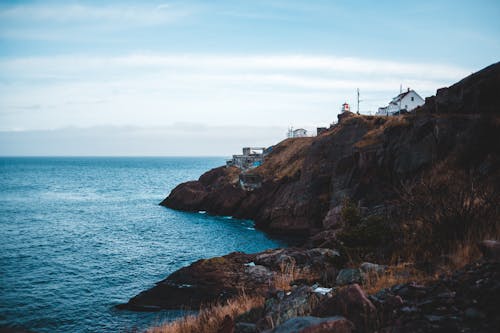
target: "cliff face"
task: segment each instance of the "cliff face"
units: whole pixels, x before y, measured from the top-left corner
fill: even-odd
[[[248,172],[261,176],[263,186],[253,191],[245,191],[239,187],[239,169],[222,167],[214,169],[202,175],[198,181],[193,181],[178,185],[161,204],[170,208],[193,211],[204,211],[218,215],[230,215],[241,218],[253,219],[257,227],[272,232],[309,234],[334,226],[339,220],[343,198],[349,198],[360,205],[365,211],[379,213],[390,208],[392,200],[398,196],[398,187],[403,182],[410,182],[435,166],[446,164],[456,168],[460,156],[473,156],[474,167],[492,170],[498,174],[500,131],[500,99],[495,96],[500,90],[500,62],[464,79],[451,87],[438,90],[437,96],[427,99],[426,104],[410,115],[391,117],[359,116],[348,113],[339,118],[339,123],[318,137],[287,139],[276,145],[262,166]]]
[[[499,239],[500,161],[500,99],[495,96],[500,90],[500,62],[468,77],[451,87],[438,90],[437,96],[427,99],[426,104],[411,114],[393,117],[360,116],[349,113],[340,114],[338,124],[316,138],[287,139],[277,144],[260,167],[247,171],[246,179],[261,180],[261,186],[250,192],[240,188],[240,169],[221,167],[208,171],[197,180],[178,185],[161,204],[171,208],[253,219],[257,226],[268,231],[312,235],[304,247],[272,250],[256,254],[234,253],[221,257],[198,261],[175,272],[152,288],[117,307],[132,310],[149,310],[185,308],[197,309],[202,304],[226,301],[244,292],[267,297],[264,308],[256,309],[259,318],[243,325],[261,331],[288,320],[313,320],[295,317],[304,315],[329,316],[343,315],[360,331],[372,332],[386,326],[390,331],[489,331],[499,327],[496,319],[500,242],[489,240],[476,245],[480,239]],[[436,277],[434,269],[469,262],[478,255],[475,250],[483,251],[483,259],[493,262],[476,264],[427,286],[411,282],[387,288],[367,297],[356,283],[369,287],[371,283],[390,282],[392,277],[409,279],[418,267]],[[388,268],[372,262],[389,263],[402,261],[414,262],[415,270],[409,266]],[[333,288],[328,296],[317,294],[319,285]],[[472,285],[478,293],[470,294]],[[443,313],[442,308],[453,309]]]

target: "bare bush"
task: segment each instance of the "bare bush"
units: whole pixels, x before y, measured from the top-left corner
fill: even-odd
[[[458,170],[448,171],[445,164],[435,167],[418,181],[403,183],[400,188],[401,208],[399,212],[402,223],[404,245],[418,256],[425,258],[429,258],[456,250],[458,244],[464,245],[469,242],[474,242],[489,237],[498,237],[500,233],[499,222],[499,202],[500,197],[495,185],[482,180],[477,173]]]

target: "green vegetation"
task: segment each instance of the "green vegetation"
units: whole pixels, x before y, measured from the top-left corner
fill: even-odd
[[[367,254],[376,253],[382,254],[389,243],[395,237],[395,233],[388,222],[382,217],[373,215],[362,218],[359,208],[350,200],[346,199],[343,204],[341,215],[344,226],[337,236],[337,238],[340,243],[342,251],[353,261],[363,260]]]

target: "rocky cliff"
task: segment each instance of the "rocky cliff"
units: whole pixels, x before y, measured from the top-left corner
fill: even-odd
[[[193,211],[203,210],[216,215],[230,215],[241,218],[253,219],[257,227],[270,232],[285,233],[314,234],[323,229],[327,229],[339,223],[342,203],[345,198],[352,200],[366,213],[386,214],[400,195],[401,184],[415,181],[437,166],[447,165],[453,169],[488,169],[490,179],[498,179],[500,128],[499,122],[500,110],[500,62],[469,76],[451,87],[439,89],[436,95],[427,99],[425,105],[410,114],[393,117],[361,116],[350,113],[342,113],[337,124],[318,137],[288,139],[277,144],[261,166],[247,172],[260,176],[263,185],[253,191],[244,191],[239,184],[240,170],[234,167],[222,167],[211,170],[197,180],[178,185],[161,204],[170,208]]]
[[[195,309],[204,304],[226,304],[242,295],[256,295],[265,300],[262,305],[238,316],[234,313],[221,319],[219,332],[453,332],[498,332],[500,242],[490,239],[500,239],[500,100],[500,62],[464,79],[451,87],[441,89],[420,108],[410,114],[393,117],[360,116],[350,113],[340,114],[338,123],[317,137],[288,139],[277,144],[262,165],[241,175],[242,171],[234,167],[221,167],[208,171],[197,180],[178,185],[161,204],[170,208],[254,219],[257,227],[273,232],[296,233],[311,236],[302,248],[277,249],[255,254],[234,253],[221,257],[198,261],[173,273],[154,287],[141,293],[118,307],[133,310],[149,310],[187,308]],[[243,189],[240,184],[241,178],[261,182],[250,191]],[[456,267],[464,268],[451,274]]]

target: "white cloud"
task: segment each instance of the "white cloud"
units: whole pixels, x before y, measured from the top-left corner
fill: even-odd
[[[163,4],[161,4],[156,7],[156,9],[160,10],[169,8],[170,6],[169,4],[165,3]]]
[[[161,4],[157,6],[151,5],[118,5],[92,6],[77,4],[56,5],[44,4],[24,4],[26,5],[5,6],[0,8],[0,20],[6,21],[25,22],[32,22],[36,21],[49,22],[70,23],[74,24],[80,22],[90,23],[101,22],[112,22],[132,24],[144,24],[149,25],[169,22],[185,16],[188,12],[167,4]]]
[[[461,68],[436,64],[420,64],[328,56],[286,55],[192,55],[133,54],[113,57],[83,56],[32,57],[0,60],[0,130],[19,128],[38,129],[71,126],[93,126],[106,124],[151,126],[194,121],[210,125],[238,125],[245,124],[283,126],[293,125],[304,126],[326,125],[332,121],[344,101],[354,103],[356,88],[360,88],[363,100],[361,111],[374,111],[389,100],[398,92],[400,84],[414,88],[424,97],[433,94],[437,88],[451,84],[471,72]]]
[[[79,156],[206,156],[230,156],[241,151],[241,147],[248,146],[270,146],[284,139],[286,135],[286,127],[257,127],[253,126],[209,127],[197,124],[188,124],[184,123],[166,127],[113,127],[107,126],[84,128],[65,128],[54,130],[32,131],[21,130],[5,132],[0,131],[0,155],[14,156],[18,155]],[[221,157],[220,164],[224,164],[225,160]]]
[[[110,57],[79,56],[31,57],[0,61],[0,69],[9,70],[24,69],[28,68],[33,71],[70,73],[76,71],[80,72],[89,70],[134,69],[180,69],[212,71],[248,71],[252,72],[259,71],[271,72],[282,71],[315,71],[319,73],[343,74],[368,76],[373,75],[388,77],[409,77],[430,80],[434,79],[445,80],[454,80],[470,73],[470,69],[440,64],[411,63],[355,58],[346,58],[330,56],[277,55],[233,56],[229,55],[167,55],[145,54],[131,54],[133,55]]]

